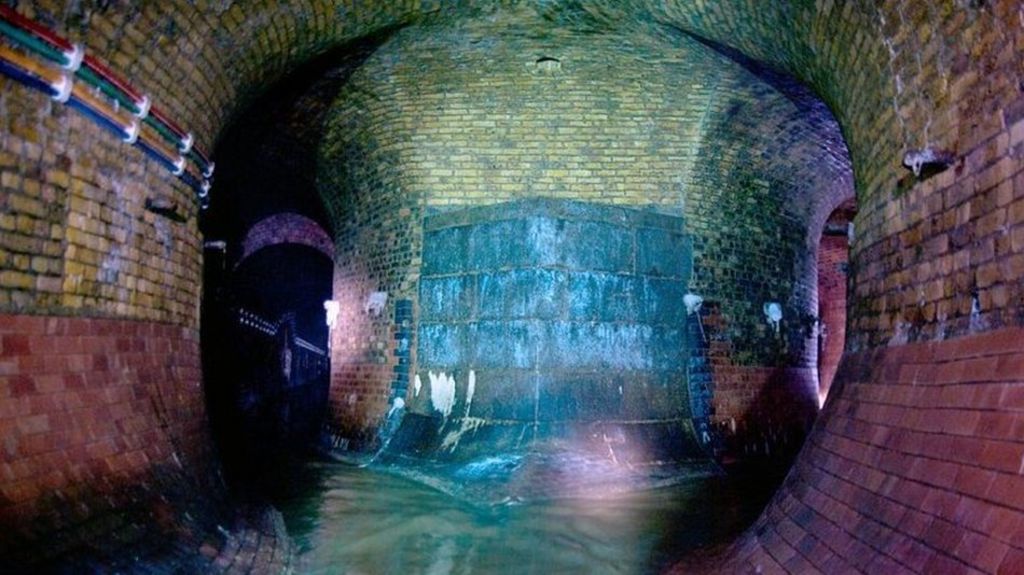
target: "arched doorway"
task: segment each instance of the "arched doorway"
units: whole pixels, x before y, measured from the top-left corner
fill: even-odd
[[[838,207],[829,217],[824,226],[818,248],[818,332],[818,351],[817,358],[819,403],[823,405],[835,376],[843,353],[846,336],[847,296],[850,239],[853,232],[853,219],[856,213],[855,202],[850,200]]]

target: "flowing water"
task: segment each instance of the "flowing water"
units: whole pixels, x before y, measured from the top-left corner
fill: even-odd
[[[407,479],[389,473],[339,464],[314,463],[306,466],[302,482],[276,502],[299,549],[301,573],[334,574],[551,574],[555,573],[608,574],[656,573],[694,549],[728,541],[752,522],[779,482],[777,473],[694,479],[678,485],[625,494],[502,505],[473,505]]]

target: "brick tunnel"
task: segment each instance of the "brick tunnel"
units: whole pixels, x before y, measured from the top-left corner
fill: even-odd
[[[1024,573],[1024,146],[1024,7],[1014,0],[779,1],[599,0],[39,2],[0,3],[0,572],[377,572]],[[422,566],[393,548],[358,564],[308,558],[320,532],[294,516],[292,469],[342,467],[381,472],[359,477],[367,501],[398,477],[501,515],[511,525],[538,501],[577,501],[698,484],[706,515],[673,515],[641,537],[636,562],[571,545],[557,530],[544,540],[572,561],[507,542],[506,564],[459,556],[463,538],[502,531],[492,523],[438,538],[451,547]],[[427,515],[449,517],[446,503],[417,516],[367,512],[366,531],[386,524],[422,544]],[[715,485],[729,485],[746,510],[730,523]],[[582,522],[595,512],[582,506],[532,526]],[[327,479],[313,490],[316,503],[350,487]]]

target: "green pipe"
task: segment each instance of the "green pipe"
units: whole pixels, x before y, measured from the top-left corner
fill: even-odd
[[[202,169],[205,170],[207,167],[207,162],[196,150],[194,145],[187,155],[195,163]]]
[[[7,22],[0,20],[0,32],[31,51],[41,55],[46,58],[61,65],[65,65],[68,61],[63,52],[55,48],[49,44],[39,39],[33,35],[7,23]]]
[[[16,44],[49,60],[62,66],[66,66],[69,62],[69,58],[59,49],[16,26],[12,25],[6,21],[0,19],[0,35],[5,36]],[[140,108],[132,97],[106,80],[88,67],[81,67],[74,72],[77,77],[94,87],[134,114],[139,114]],[[151,116],[147,116],[143,121],[153,128],[169,142],[173,143],[175,147],[179,147],[181,140],[177,134],[162,122]],[[203,168],[205,163],[194,147],[187,155],[198,165]],[[197,191],[198,182],[187,182]]]
[[[119,89],[106,81],[92,70],[83,66],[76,72],[76,76],[80,78],[89,84],[100,89],[106,95],[128,109],[132,114],[137,114],[139,109],[135,101]]]
[[[3,20],[0,20],[0,33],[28,50],[62,66],[68,64],[68,59],[64,52],[31,34]],[[138,114],[140,110],[134,99],[117,87],[108,82],[88,67],[82,66],[75,72],[76,76],[90,85],[97,88],[103,93],[134,114]],[[148,116],[143,120],[176,148],[180,145],[181,140],[177,134],[162,122],[152,116]],[[205,161],[194,150],[190,150],[188,157],[205,170]]]
[[[4,21],[0,21],[0,32],[29,50],[63,66],[69,61],[63,52],[33,35]],[[76,76],[93,86],[98,88],[105,94],[127,108],[133,113],[138,113],[138,108],[133,99],[86,67],[81,67],[76,72]]]
[[[180,142],[180,138],[160,121],[150,114],[143,120],[146,124],[152,127],[167,140],[172,143],[177,147]]]

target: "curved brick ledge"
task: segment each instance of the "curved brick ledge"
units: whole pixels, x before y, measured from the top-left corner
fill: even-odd
[[[787,480],[757,523],[733,547],[679,564],[673,572],[770,573],[1024,573],[1024,478],[1021,474],[1024,438],[1024,329],[1014,328],[939,342],[920,343],[847,355],[839,369],[834,391]]]

